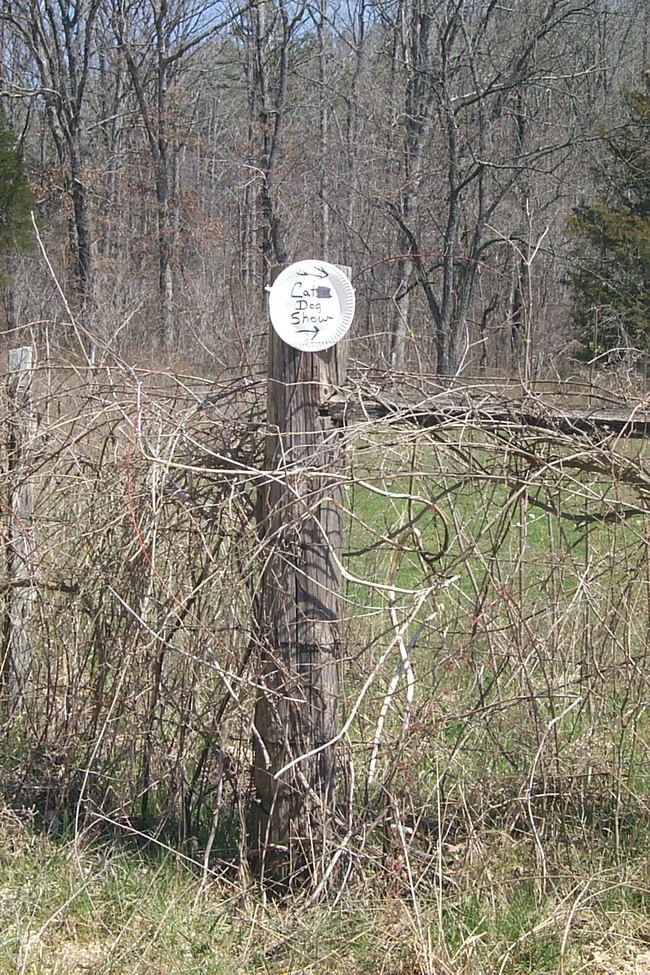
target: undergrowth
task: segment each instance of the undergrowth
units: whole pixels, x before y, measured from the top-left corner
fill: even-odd
[[[34,422],[22,428],[11,396],[5,397],[5,423],[24,437],[21,460],[8,440],[3,478],[7,567],[3,596],[3,694],[0,731],[0,972],[182,973],[311,972],[488,975],[534,972],[650,971],[647,876],[650,800],[648,695],[650,604],[646,451],[616,438],[574,438],[549,430],[484,430],[455,420],[427,433],[367,423],[340,438],[345,526],[341,612],[344,642],[337,801],[332,824],[332,857],[319,885],[283,898],[259,887],[247,839],[252,802],[251,747],[259,658],[255,624],[257,585],[270,544],[256,530],[256,498],[263,475],[263,387],[114,368],[88,376],[46,363],[31,389]],[[30,518],[16,517],[23,484],[34,488]]]

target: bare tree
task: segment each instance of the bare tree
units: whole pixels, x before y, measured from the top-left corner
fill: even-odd
[[[282,223],[279,212],[276,179],[283,143],[286,119],[291,53],[295,35],[305,16],[304,3],[294,4],[285,0],[263,0],[243,12],[238,22],[238,33],[243,42],[243,65],[248,91],[250,158],[255,171],[261,223],[261,249],[265,281],[272,265],[281,265],[287,261],[287,251]]]
[[[398,193],[384,193],[383,204],[398,227],[401,258],[397,263],[396,308],[392,330],[391,364],[394,369],[404,365],[404,348],[409,319],[409,298],[415,287],[422,290],[435,330],[437,368],[440,373],[456,372],[468,343],[470,316],[479,273],[494,243],[493,224],[524,172],[534,173],[538,182],[551,175],[572,144],[570,121],[550,127],[546,103],[535,94],[540,90],[559,90],[556,100],[566,109],[565,94],[574,71],[569,59],[557,57],[567,46],[564,39],[591,5],[590,0],[555,0],[520,4],[519,20],[494,3],[478,8],[460,2],[432,3],[428,0],[401,0],[392,10],[394,71],[401,80],[403,104],[399,117],[402,130],[400,154],[395,161]]]
[[[170,349],[176,337],[174,320],[175,290],[174,278],[177,243],[176,192],[178,176],[178,157],[182,139],[179,133],[178,102],[180,95],[180,78],[184,61],[191,52],[222,29],[232,16],[228,10],[202,0],[153,0],[111,0],[111,14],[115,36],[126,65],[145,132],[154,175],[157,210],[160,315],[159,336],[163,346]]]
[[[86,104],[95,47],[95,26],[100,0],[76,0],[68,4],[59,0],[13,0],[4,6],[0,17],[30,53],[35,76],[25,94],[30,93],[44,100],[51,134],[62,174],[64,189],[71,201],[73,217],[69,224],[77,293],[81,312],[85,313],[92,303],[93,293],[92,223],[89,188],[87,178],[88,128]]]

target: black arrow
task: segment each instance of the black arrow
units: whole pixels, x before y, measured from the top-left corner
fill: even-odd
[[[305,329],[297,330],[297,334],[305,334],[314,332],[313,333],[315,338],[321,329],[315,326],[311,329]]]
[[[325,278],[328,276],[328,272],[324,268],[316,267],[314,271],[311,272],[307,271],[299,271],[298,274],[300,276],[311,276],[319,278]]]

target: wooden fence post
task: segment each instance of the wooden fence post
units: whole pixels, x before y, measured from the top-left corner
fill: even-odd
[[[347,345],[345,340],[321,352],[304,352],[288,346],[271,329],[268,384],[266,468],[270,475],[259,497],[259,524],[264,542],[258,625],[262,659],[261,681],[256,705],[254,737],[254,777],[257,801],[254,812],[253,839],[262,877],[275,881],[289,882],[305,872],[314,876],[325,853],[333,815],[336,745],[326,746],[336,734],[340,678],[341,639],[339,613],[342,530],[341,485],[335,475],[340,436],[322,405],[345,378]],[[277,773],[296,758],[301,760],[277,777]]]
[[[16,710],[21,707],[30,682],[33,663],[33,652],[30,624],[35,598],[32,567],[33,559],[32,521],[33,517],[33,486],[25,461],[35,429],[35,420],[32,409],[31,390],[33,363],[32,348],[28,346],[10,350],[8,356],[8,392],[9,414],[8,418],[7,467],[10,482],[7,563],[8,588],[4,647],[2,670],[5,676],[12,708]]]

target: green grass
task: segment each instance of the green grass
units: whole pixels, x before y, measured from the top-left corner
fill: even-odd
[[[356,484],[350,494],[349,565],[354,576],[374,582],[391,580],[404,591],[394,594],[395,614],[406,639],[418,634],[409,654],[414,676],[413,703],[408,708],[404,675],[396,682],[384,720],[378,778],[401,796],[413,819],[430,816],[442,790],[448,817],[462,837],[486,828],[520,831],[534,841],[549,873],[560,868],[566,846],[589,850],[600,867],[614,867],[628,857],[637,863],[649,852],[644,834],[650,824],[650,784],[641,756],[647,754],[650,732],[642,674],[647,672],[649,610],[643,505],[632,489],[605,474],[561,473],[542,482],[530,472],[494,471],[493,457],[478,447],[471,456],[474,467],[454,461],[453,444],[407,451],[401,462],[379,450],[360,477],[373,487]],[[348,637],[353,646],[365,639],[369,647],[351,681],[350,699],[371,665],[381,659],[396,633],[387,608],[391,593],[355,582],[345,593],[352,606],[364,605],[364,617],[352,611]],[[401,659],[396,646],[388,655],[354,742],[369,755],[384,698]],[[417,609],[418,595],[429,585],[433,592]],[[409,533],[410,524],[418,526],[418,538]],[[435,552],[435,562],[421,555]],[[491,462],[494,476],[485,476]]]
[[[455,973],[556,971],[561,956],[567,971],[598,972],[643,957],[643,941],[650,919],[650,906],[641,871],[599,871],[584,886],[565,884],[557,876],[546,894],[539,891],[534,854],[527,840],[488,830],[471,844],[444,844],[442,881],[432,873],[413,901],[404,865],[396,856],[387,870],[357,872],[336,904],[326,902],[308,907],[299,897],[290,905],[262,903],[252,886],[213,876],[203,883],[199,872],[165,850],[148,853],[117,843],[66,841],[46,836],[6,811],[0,815],[3,862],[0,877],[0,969],[4,975],[82,975],[240,975],[245,972],[276,973],[291,971],[353,975],[450,971]],[[446,878],[454,876],[467,878],[461,890]]]
[[[44,835],[6,812],[1,818],[2,850],[14,850],[4,861],[0,884],[0,969],[3,973],[88,972],[115,973],[192,971],[198,963],[216,972],[229,970],[227,961],[236,957],[233,896],[224,883],[218,897],[212,884],[202,887],[195,871],[186,868],[167,852],[149,854],[118,844],[65,841]]]

